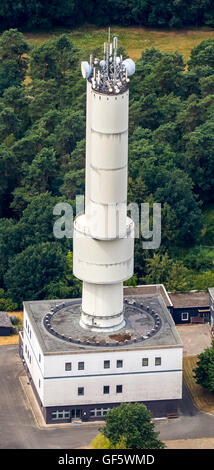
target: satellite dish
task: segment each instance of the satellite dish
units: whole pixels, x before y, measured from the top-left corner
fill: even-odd
[[[105,60],[101,60],[99,64],[101,68],[104,68],[106,64],[106,61]]]
[[[127,71],[128,76],[130,76],[134,74],[135,72],[135,63],[132,59],[128,58],[129,59],[125,59],[122,63],[125,68]]]
[[[82,61],[81,64],[81,71],[83,78],[84,78],[88,79],[91,74],[92,70],[92,66],[86,61]]]

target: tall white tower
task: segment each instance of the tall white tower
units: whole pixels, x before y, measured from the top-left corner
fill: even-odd
[[[83,281],[82,308],[80,324],[83,328],[95,331],[116,331],[125,326],[123,310],[123,281],[129,279],[133,274],[134,236],[134,223],[127,215],[128,140],[128,108],[129,104],[128,77],[135,72],[135,63],[130,59],[123,60],[117,53],[117,37],[113,38],[113,43],[109,40],[104,45],[104,58],[100,61],[90,55],[90,62],[81,62],[82,76],[87,79],[87,109],[86,132],[86,182],[85,213],[76,217],[74,225],[73,254],[73,272],[75,276]]]

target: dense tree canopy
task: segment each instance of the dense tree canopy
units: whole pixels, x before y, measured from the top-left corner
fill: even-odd
[[[212,392],[214,392],[214,341],[212,341],[212,344],[210,348],[206,348],[203,352],[198,355],[198,361],[195,369],[194,369],[196,381],[199,384]]]
[[[120,443],[122,439],[125,441],[126,448],[131,449],[153,449],[164,448],[164,444],[158,438],[159,433],[154,431],[155,426],[151,419],[151,415],[145,405],[137,403],[123,403],[119,406],[113,408],[107,413],[105,426],[100,430],[104,437],[108,438],[112,447],[115,448]]]
[[[0,5],[0,23],[5,28],[12,26],[28,28],[37,27],[66,26],[74,26],[86,23],[91,23],[99,25],[120,24],[125,26],[133,24],[155,27],[174,27],[179,28],[185,25],[203,25],[214,26],[214,6],[212,0],[190,0],[187,2],[184,0],[107,0],[104,2],[101,0],[90,0],[90,2],[83,2],[79,0],[46,0],[42,3],[37,0],[19,0],[19,2],[13,2],[6,0]]]
[[[10,300],[20,303],[27,298],[72,297],[80,294],[81,284],[72,277],[72,239],[55,239],[53,233],[54,216],[53,209],[58,202],[69,202],[75,209],[75,196],[84,193],[85,175],[85,81],[80,77],[79,52],[69,36],[63,34],[29,49],[23,35],[17,30],[12,29],[2,34],[0,40],[0,284],[4,301]],[[136,66],[136,72],[130,83],[129,160],[128,203],[162,203],[162,240],[159,250],[142,250],[142,238],[135,239],[135,274],[130,283],[165,282],[170,290],[182,290],[212,283],[214,274],[211,256],[201,251],[202,230],[202,214],[208,202],[213,202],[214,162],[213,156],[214,148],[213,134],[214,128],[214,40],[209,39],[193,49],[188,65],[184,64],[182,56],[178,53],[162,53],[154,48],[144,51]],[[132,2],[120,2],[127,12],[132,7],[136,17],[147,7],[147,18],[151,16],[147,2],[135,2],[135,10]],[[214,245],[213,224],[208,223],[204,240],[209,245]],[[22,2],[13,7],[18,19],[21,11]],[[72,15],[78,1],[72,1],[70,5]],[[161,4],[152,3],[155,12],[160,11]],[[6,3],[0,7],[0,15],[6,7]],[[198,276],[195,282],[192,277],[195,272]],[[96,13],[98,22],[100,12],[99,7]],[[61,1],[60,12],[66,3]],[[186,253],[187,249],[192,250],[193,255]],[[107,5],[102,3],[104,12]],[[84,15],[84,5],[80,14]],[[36,265],[38,274],[35,278]],[[31,4],[27,2],[27,9]]]

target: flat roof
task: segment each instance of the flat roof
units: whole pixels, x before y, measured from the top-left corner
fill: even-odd
[[[163,284],[153,284],[149,285],[139,285],[135,287],[126,286],[125,285],[123,289],[124,295],[151,295],[149,294],[156,295],[161,295],[163,299],[166,306],[168,307],[172,306],[172,303],[170,298]]]
[[[162,295],[134,295],[125,297],[124,308],[124,315],[126,323],[125,327],[118,331],[110,333],[97,332],[86,330],[80,327],[79,322],[81,307],[81,299],[48,300],[24,302],[24,306],[29,317],[30,322],[39,342],[41,348],[44,354],[58,354],[109,351],[118,349],[122,350],[149,349],[169,347],[182,347],[183,345],[172,318],[161,296]]]
[[[8,327],[6,328],[10,327],[11,329],[12,325],[12,324],[9,316],[7,312],[0,311],[0,327]]]
[[[209,295],[207,291],[189,291],[191,292],[183,293],[179,293],[173,294],[169,293],[169,296],[172,302],[174,308],[198,307],[208,307],[209,305]]]

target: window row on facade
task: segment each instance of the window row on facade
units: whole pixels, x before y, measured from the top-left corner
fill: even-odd
[[[76,419],[81,418],[82,416],[82,410],[77,408],[78,409],[66,410],[57,410],[52,412],[51,415],[52,419],[54,420],[71,419],[69,418]],[[93,417],[100,417],[105,416],[110,409],[111,408],[97,408],[90,410],[90,416]]]
[[[31,355],[29,349],[28,350],[26,343],[25,345],[25,352],[27,356],[27,360],[28,358],[30,365],[32,361]]]
[[[31,340],[32,333],[28,322],[26,318],[25,325],[26,329],[28,334]]]
[[[109,369],[111,366],[111,361],[109,360],[104,360],[103,367],[105,369]],[[71,371],[72,369],[72,363],[70,362],[66,362],[65,365],[65,371]],[[145,357],[143,358],[142,359],[142,366],[148,366],[149,364],[149,358]],[[161,357],[155,357],[154,365],[156,366],[160,366],[161,364]],[[83,362],[78,362],[78,370],[85,370],[85,363]],[[122,368],[123,366],[123,360],[117,360],[116,363],[116,367],[118,368]]]
[[[120,385],[116,385],[115,390],[117,394],[123,392],[123,385],[119,384]],[[104,387],[103,385],[103,394],[110,394],[110,387],[109,385],[105,385]],[[84,387],[78,387],[77,392],[78,396],[83,396],[84,394]]]

